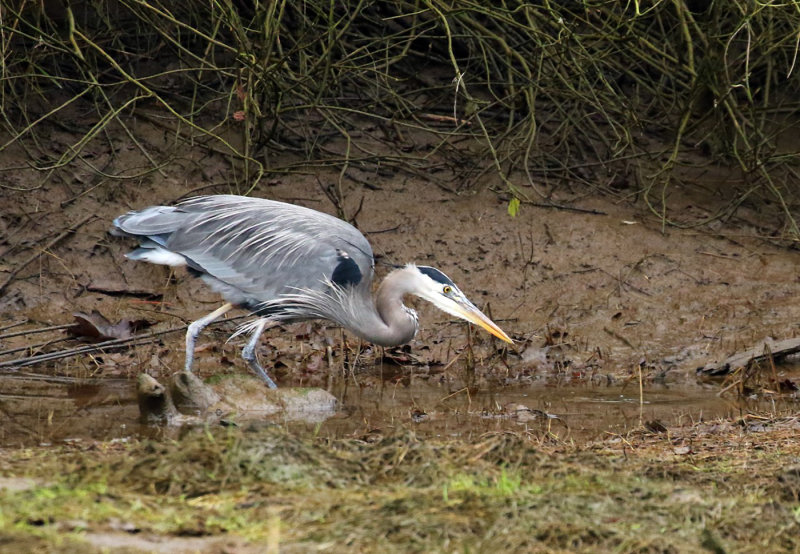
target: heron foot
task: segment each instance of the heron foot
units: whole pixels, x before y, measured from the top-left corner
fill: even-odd
[[[184,371],[190,374],[193,363],[195,344],[197,337],[204,328],[233,308],[232,303],[225,303],[221,307],[207,315],[193,322],[188,326],[185,341],[186,346],[185,353],[185,366]]]
[[[191,373],[191,369],[193,364],[194,350],[197,337],[205,326],[205,324],[202,320],[198,320],[189,325],[186,335],[185,360],[185,364],[184,371],[187,373]]]
[[[248,342],[242,351],[242,356],[249,366],[267,385],[270,389],[275,389],[278,387],[258,362],[255,352],[260,336],[268,324],[268,320],[264,318],[260,318],[253,326],[253,332]]]
[[[258,375],[266,384],[271,389],[277,389],[277,386],[260,364],[258,362],[255,353],[255,344],[249,344],[242,350],[242,356],[252,371]]]

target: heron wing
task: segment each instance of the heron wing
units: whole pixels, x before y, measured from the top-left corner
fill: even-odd
[[[335,217],[303,207],[270,200],[228,195],[216,195],[191,199],[171,208],[154,207],[120,217],[114,224],[126,234],[144,235],[167,250],[182,255],[191,268],[208,275],[232,288],[220,292],[240,291],[244,299],[236,297],[235,302],[255,305],[301,289],[322,290],[330,282],[350,286],[371,282],[374,262],[371,248],[365,237],[351,225]]]

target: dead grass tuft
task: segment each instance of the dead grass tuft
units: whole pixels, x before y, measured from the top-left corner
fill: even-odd
[[[242,538],[260,545],[268,538],[286,549],[324,543],[336,551],[413,551],[476,550],[685,552],[701,550],[713,544],[728,550],[746,550],[755,543],[768,550],[790,551],[799,548],[796,511],[796,471],[785,468],[786,461],[799,457],[793,417],[754,426],[705,424],[669,429],[668,433],[633,433],[628,436],[579,445],[540,445],[524,435],[490,435],[473,442],[454,439],[420,439],[402,428],[372,443],[361,439],[317,439],[290,434],[279,428],[197,430],[171,442],[134,441],[128,444],[71,445],[5,453],[0,460],[6,476],[28,476],[36,486],[0,493],[0,529],[15,545],[55,543],[79,517],[85,532],[82,541],[120,521],[144,536],[186,536]],[[759,448],[745,447],[757,439]]]

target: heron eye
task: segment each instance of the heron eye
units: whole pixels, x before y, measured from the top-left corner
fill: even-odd
[[[446,294],[450,294],[452,291],[452,287],[448,285],[445,285],[443,288],[443,293]]]

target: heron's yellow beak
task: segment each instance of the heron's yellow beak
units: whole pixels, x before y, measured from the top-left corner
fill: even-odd
[[[513,343],[513,340],[498,326],[469,301],[463,300],[455,304],[454,310],[454,314],[484,329],[488,332],[500,339],[509,343]]]

